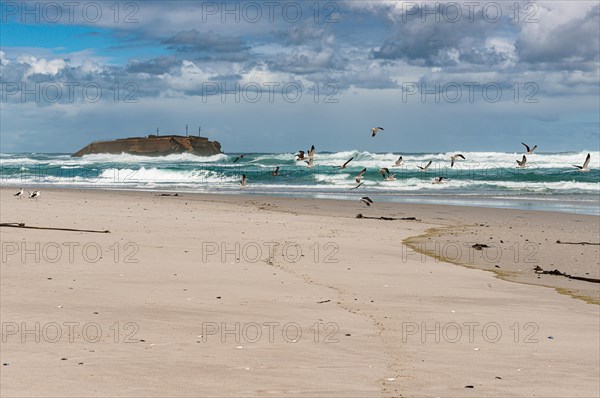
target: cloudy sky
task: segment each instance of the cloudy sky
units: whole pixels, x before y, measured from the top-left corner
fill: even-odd
[[[274,1],[239,2],[163,1],[99,1],[0,2],[1,152],[73,152],[92,140],[160,133],[184,133],[187,123],[191,133],[201,133],[221,142],[226,152],[292,152],[314,143],[321,150],[354,150],[412,152],[461,150],[468,151],[521,151],[521,141],[539,145],[541,151],[598,150],[600,143],[599,63],[600,5],[598,1],[475,2],[343,1],[304,2]],[[386,130],[372,140],[369,129],[380,125]]]

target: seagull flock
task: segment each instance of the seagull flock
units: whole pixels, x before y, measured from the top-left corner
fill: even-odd
[[[314,167],[315,147],[313,144],[308,151],[300,150],[295,156],[297,162],[303,161],[310,168]],[[378,170],[385,181],[396,181],[395,177],[396,173],[390,173],[389,168],[384,167]],[[363,168],[358,175],[354,177],[355,181],[357,185],[350,189],[356,189],[364,184],[364,179],[367,169]],[[572,165],[579,170],[577,171],[586,172],[590,171],[589,166],[591,155],[588,153],[583,165]],[[461,153],[450,156],[450,167],[454,166],[458,159],[467,160]],[[521,160],[516,160],[518,168],[526,168],[527,156],[523,155]],[[526,150],[526,154],[532,155],[537,148],[537,144],[532,147],[522,142]],[[27,191],[29,199],[38,199],[41,194],[39,190],[35,190],[32,192]],[[248,185],[247,175],[243,174],[240,183],[240,188],[246,188]],[[375,137],[379,131],[384,131],[384,127],[372,127],[370,136]],[[444,180],[449,180],[445,177],[439,176],[433,179],[432,184],[439,184],[444,183]],[[432,159],[426,165],[416,165],[421,171],[427,171],[432,164]],[[370,207],[373,202],[369,197],[363,197],[359,200],[366,205]],[[391,167],[400,167],[403,163],[403,157],[401,155]],[[350,162],[355,159],[352,157],[341,165],[337,166],[338,169],[345,169]],[[22,187],[19,192],[13,195],[19,199],[25,196],[25,191]],[[280,176],[280,168],[278,165],[275,170],[271,172],[271,176]],[[234,159],[233,163],[236,163],[249,154],[241,154]]]
[[[299,150],[294,159],[298,162],[305,162],[309,168],[314,167],[315,147],[313,144],[308,151]],[[390,173],[389,167],[384,167],[378,170],[385,181],[396,181],[395,177],[396,173]],[[364,177],[368,169],[364,168],[354,178],[357,185],[349,189],[351,190],[356,189],[364,184]],[[466,160],[463,154],[458,153],[450,156],[450,167],[454,167],[455,163],[461,159]],[[588,154],[582,166],[572,165],[583,172],[589,171],[590,154]],[[527,156],[524,154],[521,160],[516,160],[518,168],[526,168]],[[441,184],[448,180],[447,177],[439,176],[432,179],[432,184]],[[532,155],[537,148],[537,144],[532,147],[522,142],[526,150],[526,154]],[[371,130],[371,137],[375,137],[379,131],[384,131],[384,127],[373,127]],[[374,203],[369,197],[361,197],[360,202],[368,206]],[[426,165],[416,165],[421,171],[427,171],[432,164],[432,159]],[[391,167],[399,167],[403,165],[404,160],[401,155]],[[247,176],[244,174],[240,183],[242,189],[248,186]],[[338,169],[346,169],[349,163],[355,159],[352,157],[341,165],[337,166]],[[279,166],[270,174],[273,176],[279,176]],[[246,153],[235,158],[234,163],[246,156]]]

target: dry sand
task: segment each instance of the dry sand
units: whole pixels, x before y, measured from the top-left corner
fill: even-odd
[[[598,247],[550,244],[558,239],[598,242],[598,217],[564,214],[428,205],[376,204],[369,208],[354,202],[243,196],[193,195],[160,198],[153,193],[64,190],[43,190],[40,201],[12,198],[13,189],[0,189],[1,222],[76,229],[111,230],[103,233],[1,228],[2,247],[0,309],[2,328],[0,391],[1,396],[173,396],[309,396],[596,397],[600,395],[599,306],[528,282],[568,284],[591,298],[598,289],[597,284],[532,273],[532,264],[504,259],[497,263],[523,284],[499,279],[494,273],[458,266],[422,255],[402,243],[405,239],[414,247],[420,240],[488,243],[502,240],[511,244],[535,243],[540,267],[598,277]],[[431,229],[474,224],[459,235],[433,236]],[[422,221],[386,221],[355,218],[358,212],[366,216],[416,217]],[[490,267],[473,256],[472,267]],[[592,231],[582,240],[580,231]]]

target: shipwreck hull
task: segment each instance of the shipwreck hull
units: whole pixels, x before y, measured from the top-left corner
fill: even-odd
[[[164,156],[172,154],[188,153],[200,156],[210,156],[222,153],[220,143],[216,141],[211,141],[204,137],[166,136],[151,136],[147,137],[142,137],[119,139],[111,141],[103,141],[93,142],[72,155],[74,157],[80,157],[89,154],[119,154],[124,153],[143,156]]]

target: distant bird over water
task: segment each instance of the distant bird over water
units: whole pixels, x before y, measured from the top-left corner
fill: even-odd
[[[248,155],[246,154],[241,154],[240,156],[236,157],[234,161],[232,162],[235,163],[241,159],[242,159],[246,156]]]
[[[279,169],[280,171],[280,167],[278,165],[275,170],[272,172],[271,173],[272,176],[279,176],[280,174]]]
[[[425,171],[431,166],[432,162],[431,160],[426,164],[428,165],[422,166],[417,166],[420,170]]]
[[[438,176],[440,177],[435,177],[433,181],[432,180],[432,184],[440,184],[444,182],[444,180],[448,180],[447,179],[446,177]]]
[[[396,180],[395,175],[397,174],[390,174],[389,169],[387,168],[381,168],[379,171],[382,175],[385,181],[394,181]]]
[[[314,167],[314,158],[311,157],[307,162],[306,160],[303,162],[307,163],[307,167],[311,168]]]
[[[526,144],[522,142],[522,145],[524,145],[526,149],[528,155],[529,154],[533,154],[537,147],[537,145],[536,145],[531,148]]]
[[[524,154],[521,161],[517,160],[516,161],[518,165],[519,168],[524,168],[526,167],[527,159],[525,155]]]
[[[579,169],[580,172],[588,172],[591,170],[588,168],[589,162],[590,164],[591,155],[588,153],[586,158],[582,166],[574,165],[573,166]]]
[[[298,154],[294,155],[296,156],[296,161],[305,160],[305,151],[301,150],[300,150]]]
[[[364,169],[356,176],[355,177],[355,181],[358,183],[360,183],[364,176],[367,170],[366,168],[362,168]]]
[[[401,155],[395,163],[394,162],[394,167],[398,167],[402,165],[403,163],[403,158]]]
[[[312,145],[308,153],[308,157],[311,159],[313,159],[315,155],[315,147],[316,146]]]
[[[461,154],[456,154],[452,156],[451,157],[451,166],[452,168],[454,164],[456,159],[459,158],[463,158],[461,159],[465,160],[465,157]]]
[[[337,167],[340,169],[345,169],[348,164],[355,158],[353,157],[350,158],[350,159],[346,161],[343,165]]]
[[[14,196],[15,196],[19,199],[21,199],[23,197],[24,193],[24,189],[22,187],[19,192],[15,193]]]
[[[379,130],[380,131],[384,131],[384,128],[382,127],[373,127],[372,129],[371,127],[372,137],[375,137]]]
[[[240,182],[241,187],[243,188],[247,187],[247,177],[244,173],[242,176],[242,178]]]

